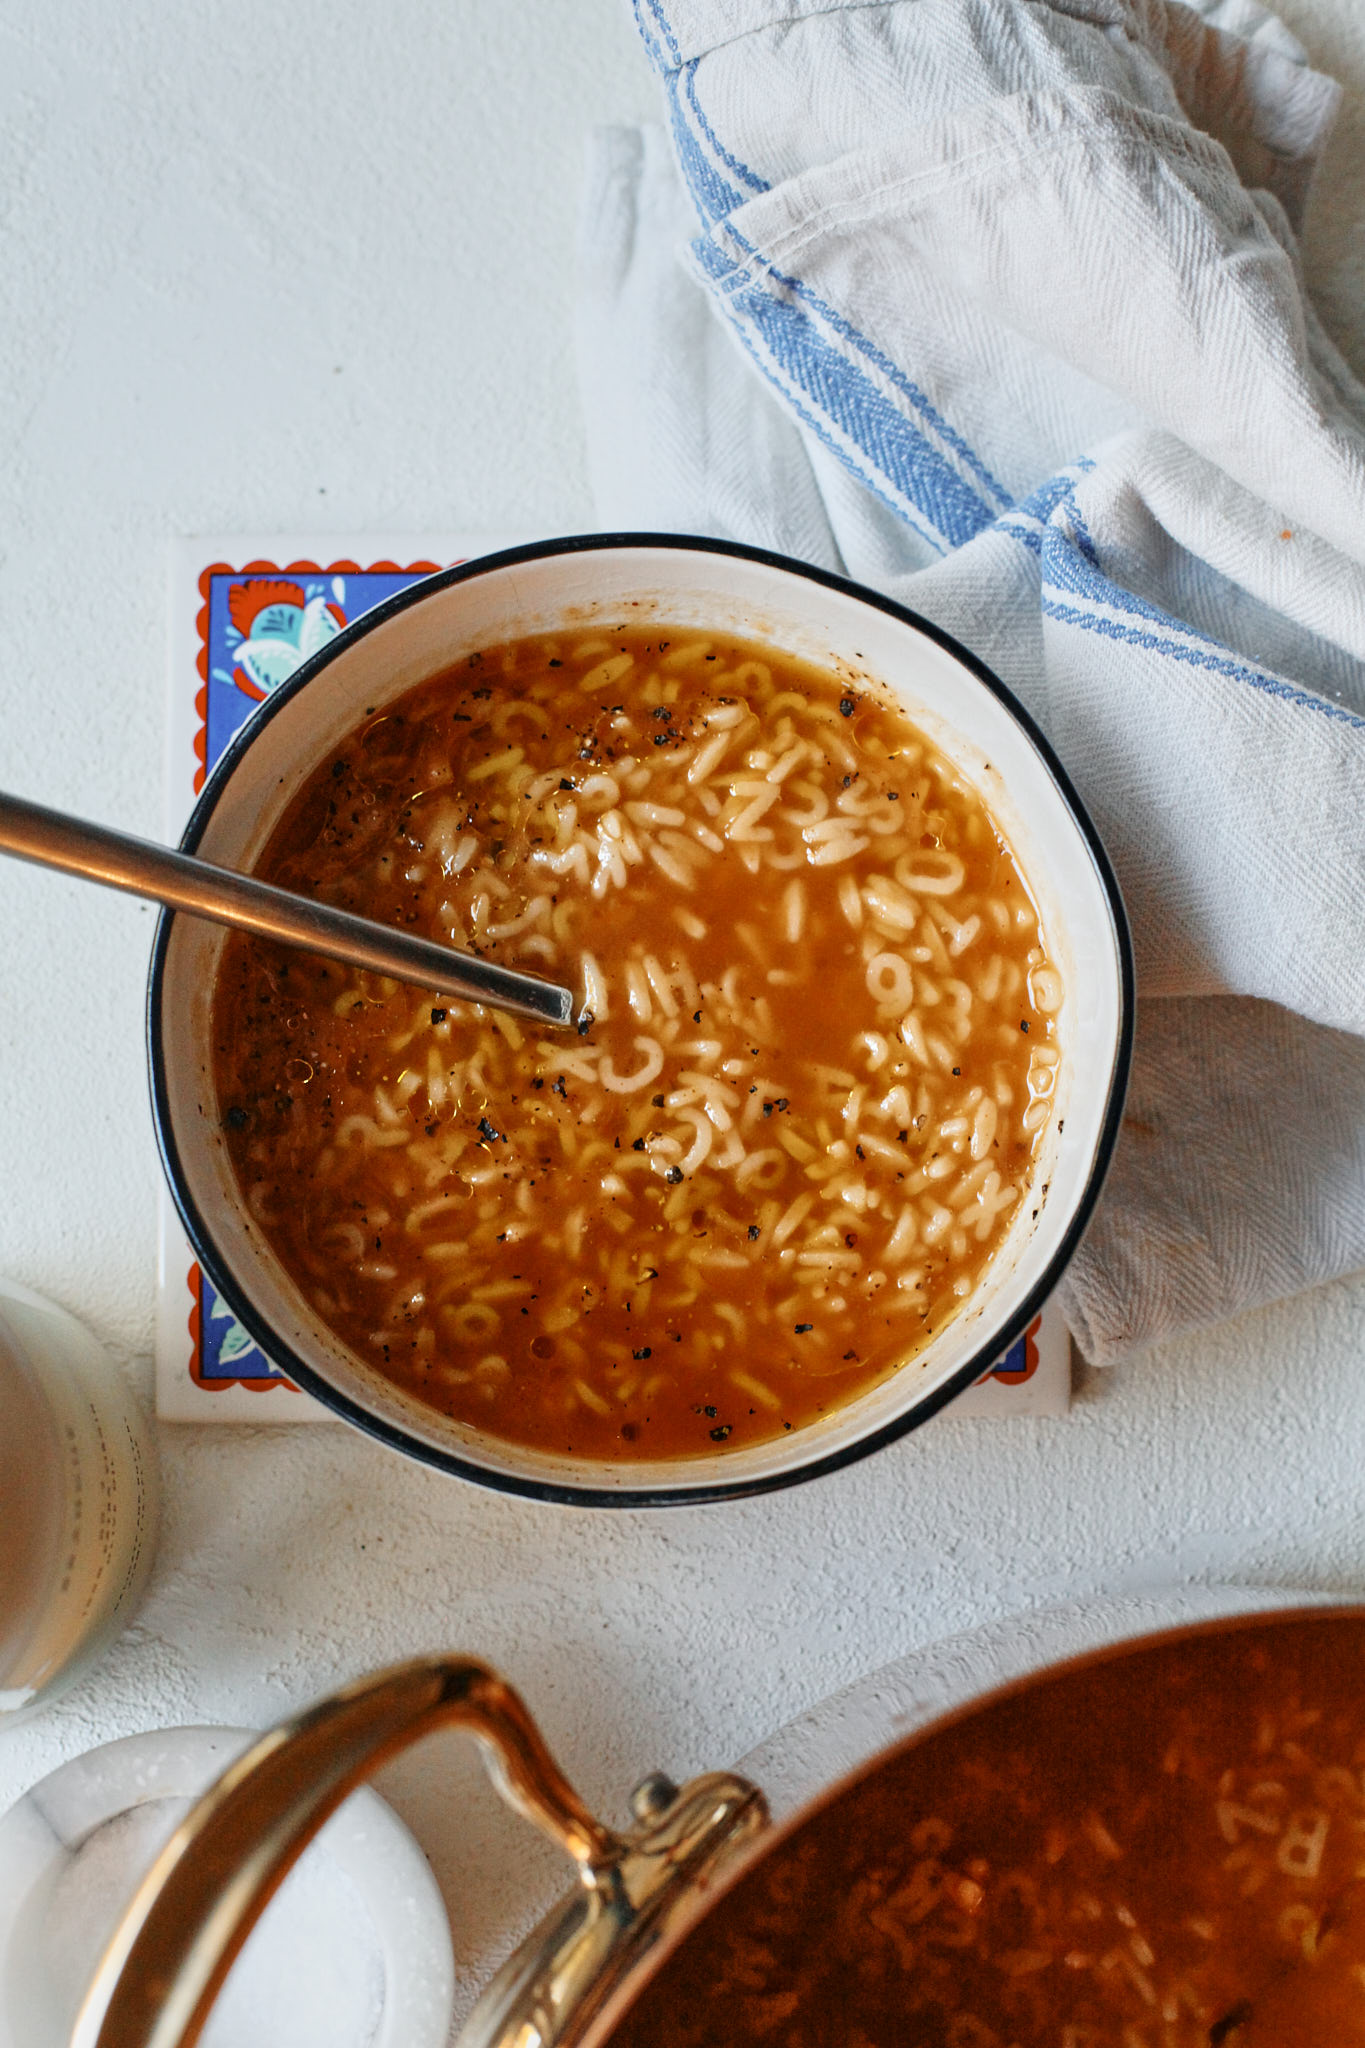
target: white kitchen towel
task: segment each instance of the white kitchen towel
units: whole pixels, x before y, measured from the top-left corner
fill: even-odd
[[[1115,1170],[1062,1295],[1082,1348],[1098,1362],[1365,1264],[1365,395],[1322,330],[1302,286],[1296,231],[1338,96],[1275,17],[1247,0],[656,0],[634,0],[641,33],[664,84],[671,133],[611,129],[595,139],[584,216],[579,362],[600,522],[715,534],[771,546],[865,580],[941,624],[998,671],[1048,732],[1098,824],[1118,870],[1134,928],[1141,1002],[1133,1089]]]

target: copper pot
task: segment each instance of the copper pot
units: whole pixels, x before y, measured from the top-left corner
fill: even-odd
[[[635,1828],[618,1835],[592,1817],[558,1770],[516,1694],[487,1667],[459,1658],[423,1658],[354,1684],[262,1738],[198,1804],[152,1869],[113,1940],[78,2021],[71,2048],[190,2048],[249,1929],[305,1844],[356,1784],[399,1749],[447,1722],[470,1728],[504,1797],[563,1846],[578,1866],[579,1887],[499,1971],[465,2026],[460,2047],[765,2048],[887,2041],[936,2048],[1160,2048],[1227,2043],[1229,2048],[1340,2048],[1365,2039],[1365,1608],[1334,1607],[1225,1618],[1096,1651],[989,1694],[890,1747],[779,1829],[768,1826],[762,1792],[738,1776],[711,1773],[680,1789],[653,1777],[635,1791]]]

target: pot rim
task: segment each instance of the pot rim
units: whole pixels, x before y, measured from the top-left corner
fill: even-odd
[[[178,912],[162,909],[154,936],[148,983],[146,1025],[152,1117],[158,1150],[172,1197],[202,1272],[263,1352],[289,1379],[347,1422],[390,1448],[458,1477],[527,1499],[581,1507],[684,1507],[751,1498],[834,1473],[904,1437],[955,1399],[1016,1342],[1054,1291],[1084,1234],[1113,1158],[1130,1074],[1134,1026],[1135,980],[1132,940],[1117,877],[1096,829],[1052,746],[1023,705],[989,668],[951,635],[913,610],[855,581],[775,552],[706,536],[628,531],[561,536],[472,558],[415,583],[372,608],[301,665],[238,729],[208,776],[178,844],[193,855],[232,776],[270,721],[337,658],[374,630],[435,593],[501,569],[568,554],[649,549],[736,558],[807,580],[878,610],[934,642],[970,672],[999,702],[1037,752],[1094,867],[1112,923],[1118,973],[1117,1027],[1104,1114],[1088,1172],[1074,1209],[1041,1276],[1014,1311],[943,1384],[850,1443],[773,1473],[727,1481],[719,1477],[673,1486],[602,1486],[556,1481],[485,1467],[459,1453],[422,1442],[331,1385],[270,1327],[225,1264],[189,1190],[174,1129],[165,1072],[162,1023],[168,948]]]

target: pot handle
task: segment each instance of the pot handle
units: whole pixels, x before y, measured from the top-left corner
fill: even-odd
[[[490,2044],[507,2036],[530,2044],[570,2041],[701,1872],[767,1819],[762,1797],[744,1781],[715,1773],[678,1792],[663,1779],[646,1780],[634,1799],[639,1828],[620,1836],[596,1821],[559,1770],[519,1695],[496,1672],[475,1660],[447,1655],[417,1659],[359,1680],[261,1737],[200,1799],[150,1869],[108,1945],[76,2021],[70,2048],[194,2048],[219,1990],[261,1913],[305,1847],[349,1794],[386,1760],[441,1726],[463,1726],[477,1738],[491,1778],[507,1801],[563,1848],[576,1864],[581,1888],[512,1959],[480,2002],[466,2033]]]

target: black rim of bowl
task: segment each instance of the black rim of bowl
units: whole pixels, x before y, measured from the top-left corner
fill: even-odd
[[[337,1390],[272,1330],[223,1260],[187,1188],[171,1118],[165,1073],[161,1019],[167,952],[177,913],[163,909],[156,929],[148,986],[147,1028],[152,1110],[158,1147],[174,1201],[204,1275],[273,1365],[344,1420],[395,1450],[458,1477],[530,1499],[579,1506],[629,1508],[700,1505],[757,1496],[834,1473],[892,1443],[930,1419],[973,1383],[1018,1339],[1054,1291],[1083,1235],[1107,1173],[1119,1131],[1131,1059],[1134,1018],[1134,974],[1131,938],[1117,878],[1097,832],[1048,740],[1010,690],[959,641],[914,611],[847,578],[774,552],[703,536],[624,532],[565,536],[481,556],[423,579],[368,611],[295,671],[237,731],[207,779],[179,843],[185,852],[195,853],[227,782],[272,717],[342,653],[392,618],[440,590],[510,566],[562,555],[628,549],[733,557],[804,579],[859,601],[907,625],[948,652],[998,699],[1040,755],[1088,852],[1108,902],[1119,963],[1120,1017],[1105,1113],[1084,1188],[1044,1273],[1017,1308],[949,1379],[890,1420],[832,1452],[814,1454],[777,1474],[746,1478],[700,1477],[705,1461],[677,1460],[678,1482],[667,1487],[570,1484],[491,1469],[466,1456],[425,1443]]]

